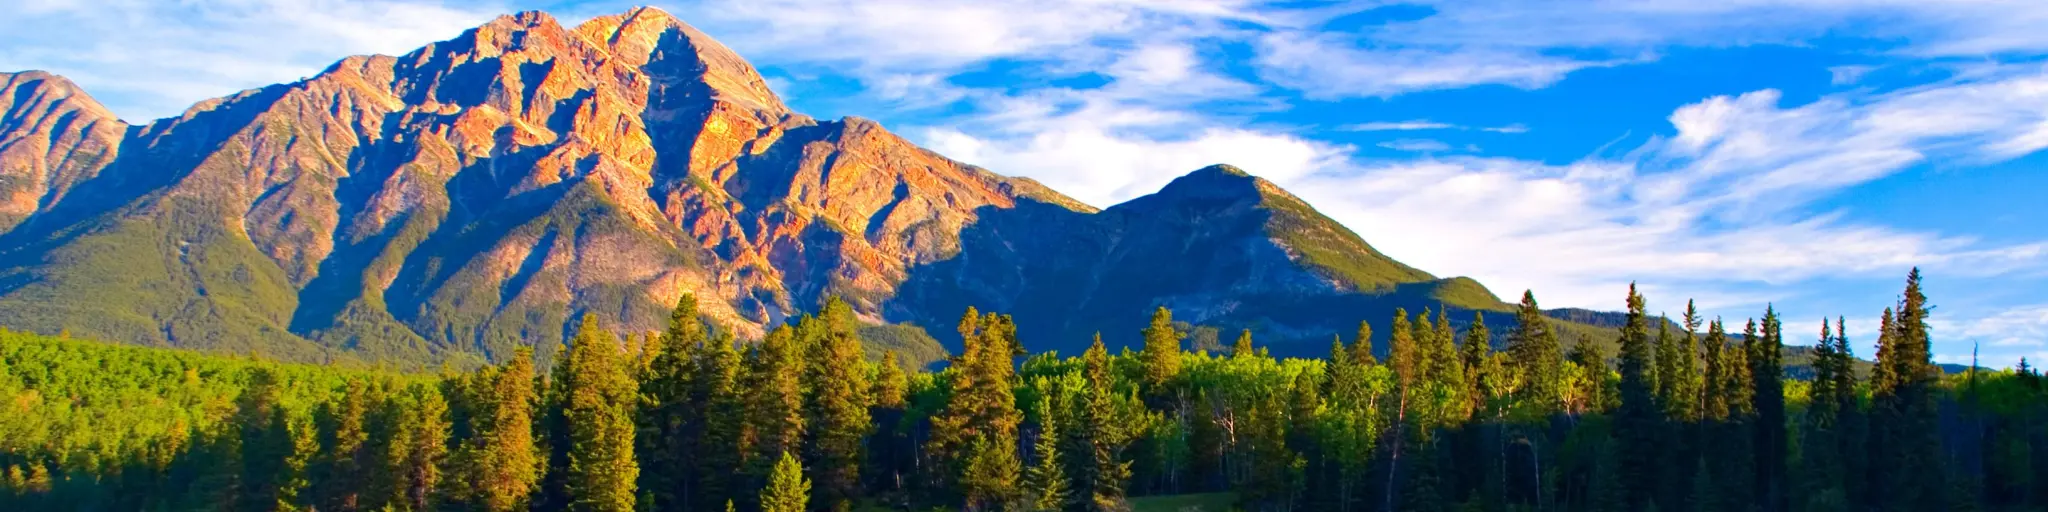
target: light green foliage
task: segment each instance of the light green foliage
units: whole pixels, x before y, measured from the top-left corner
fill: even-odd
[[[759,498],[761,512],[806,512],[812,483],[804,476],[804,470],[795,457],[784,452],[775,464],[768,480],[768,484],[761,490]],[[731,508],[730,501],[727,509]]]

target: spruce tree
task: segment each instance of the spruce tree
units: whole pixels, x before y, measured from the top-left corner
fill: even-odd
[[[634,405],[637,401],[636,386],[628,374],[627,360],[616,338],[599,327],[594,315],[586,314],[570,349],[562,407],[568,442],[568,462],[565,484],[568,510],[625,512],[635,509],[639,468],[633,455],[635,443]]]
[[[803,468],[796,458],[788,453],[782,453],[773,467],[765,485],[759,494],[760,512],[806,512],[811,488],[811,483],[805,478]],[[732,508],[729,501],[728,509]]]
[[[1835,399],[1838,381],[1833,329],[1829,319],[1824,318],[1819,340],[1814,347],[1813,376],[1809,402],[1804,420],[1802,449],[1803,495],[1819,496],[1831,493],[1839,497],[1844,492],[1842,488],[1838,431],[1841,412]]]
[[[752,405],[787,405],[769,398],[782,397],[780,386],[772,396],[755,392],[756,388],[742,386],[743,372],[751,372],[751,367],[746,368],[728,333],[695,349],[689,401],[691,410],[700,411],[695,420],[688,423],[685,435],[691,455],[690,464],[697,478],[684,501],[697,510],[709,510],[721,503],[750,500],[755,497],[746,495],[742,475],[753,451],[751,445],[758,437],[752,428],[761,417]],[[757,379],[748,374],[746,384],[754,384]]]
[[[1369,321],[1361,320],[1355,336],[1350,359],[1353,364],[1364,365],[1368,366],[1378,364],[1377,358],[1374,354],[1373,331]]]
[[[267,368],[259,368],[249,376],[249,381],[237,402],[233,420],[239,431],[241,472],[237,484],[239,493],[236,499],[237,508],[244,510],[270,510],[290,507],[296,494],[297,470],[293,463],[297,455],[286,412],[281,404],[282,384],[277,374]],[[38,464],[31,469],[42,468]]]
[[[695,354],[708,340],[704,327],[698,318],[695,295],[684,293],[671,313],[667,330],[658,344],[658,351],[647,364],[640,383],[641,412],[638,416],[637,459],[642,467],[639,486],[648,497],[646,508],[663,511],[688,507],[690,491],[696,484],[696,465],[692,459],[694,444],[694,423],[702,421],[696,404],[692,402],[693,380],[697,373]]]
[[[359,510],[363,495],[371,484],[373,468],[369,467],[370,455],[366,450],[369,444],[369,421],[371,402],[369,384],[361,379],[350,379],[344,386],[344,391],[338,401],[324,405],[320,450],[317,459],[317,470],[312,480],[317,484],[313,490],[314,497],[319,509],[346,512]]]
[[[1526,401],[1545,411],[1555,411],[1562,403],[1562,383],[1563,351],[1555,333],[1551,329],[1532,292],[1526,290],[1517,312],[1516,326],[1510,335],[1507,350],[1512,359],[1514,370],[1524,377],[1523,393]]]
[[[1668,317],[1661,316],[1656,319],[1657,333],[1652,348],[1655,355],[1655,367],[1651,381],[1654,385],[1654,395],[1658,413],[1668,416],[1676,403],[1680,401],[1679,395],[1683,393],[1682,377],[1679,373],[1680,349],[1677,345],[1678,341],[1672,334],[1669,327],[1671,323]]]
[[[1934,510],[1949,505],[1942,495],[1948,485],[1937,476],[1943,474],[1939,452],[1936,395],[1940,371],[1932,362],[1931,345],[1927,320],[1931,311],[1921,287],[1920,273],[1917,268],[1909,274],[1906,289],[1895,313],[1882,331],[1873,392],[1873,425],[1879,427],[1873,444],[1880,459],[1871,462],[1876,474],[1875,502],[1889,510]]]
[[[1050,394],[1041,395],[1039,405],[1040,419],[1034,451],[1036,462],[1029,468],[1025,478],[1027,491],[1026,504],[1030,511],[1062,511],[1071,500],[1068,478],[1065,473],[1058,447],[1060,438],[1058,413]]]
[[[1762,332],[1749,355],[1754,391],[1753,396],[1757,418],[1755,425],[1756,451],[1755,494],[1762,508],[1767,511],[1781,511],[1786,509],[1788,497],[1782,487],[1789,477],[1786,468],[1789,446],[1786,436],[1786,412],[1785,408],[1782,361],[1783,343],[1781,322],[1773,307],[1768,307],[1761,325]]]
[[[1615,419],[1618,441],[1619,497],[1627,509],[1635,510],[1648,506],[1655,491],[1655,477],[1661,457],[1660,412],[1655,395],[1655,351],[1648,334],[1646,302],[1632,283],[1627,300],[1626,320],[1621,330],[1620,349],[1618,357],[1620,406]]]
[[[1088,494],[1082,508],[1093,511],[1123,510],[1127,482],[1131,476],[1131,462],[1122,459],[1122,451],[1134,433],[1126,413],[1128,409],[1114,389],[1110,367],[1111,361],[1099,334],[1083,356],[1083,373],[1087,386],[1079,412],[1077,438],[1082,463],[1076,466],[1083,469],[1076,477],[1080,490]]]
[[[1457,348],[1456,335],[1446,309],[1438,309],[1430,339],[1431,381],[1431,393],[1439,396],[1441,410],[1436,411],[1439,420],[1446,422],[1462,422],[1469,413],[1470,404],[1464,391],[1467,385],[1467,370]]]
[[[1410,416],[1410,402],[1416,393],[1415,387],[1426,380],[1428,367],[1425,350],[1416,339],[1417,331],[1408,320],[1406,310],[1397,307],[1391,329],[1388,362],[1395,375],[1395,403],[1391,415],[1392,431],[1387,441],[1387,462],[1382,494],[1387,509],[1393,509],[1398,496],[1396,484],[1402,474],[1403,452],[1410,444],[1411,425],[1421,418]]]
[[[1247,359],[1257,355],[1252,343],[1252,337],[1250,329],[1244,329],[1233,344],[1231,353],[1234,359]]]
[[[1492,356],[1491,335],[1485,323],[1483,312],[1474,311],[1474,317],[1459,347],[1460,358],[1466,371],[1466,389],[1470,400],[1475,406],[1485,401],[1485,394],[1480,388],[1483,370]]]
[[[884,353],[884,359],[878,363],[872,396],[875,407],[887,409],[900,409],[905,407],[905,397],[908,387],[908,378],[903,369],[896,351],[889,350]]]
[[[1156,397],[1163,397],[1180,373],[1181,365],[1181,341],[1184,335],[1174,327],[1170,310],[1160,307],[1155,310],[1148,326],[1142,332],[1144,343],[1141,355],[1144,371],[1145,387],[1147,394]]]
[[[1015,371],[1011,358],[1022,350],[1016,341],[1015,325],[1008,316],[990,313],[979,318],[971,307],[959,327],[965,343],[962,354],[953,362],[959,370],[951,379],[952,394],[942,411],[933,417],[931,437],[927,443],[928,451],[943,461],[948,461],[970,504],[997,498],[1007,499],[1015,494],[1017,428],[1022,416],[1016,407],[1014,391]]]
[[[963,472],[959,480],[960,489],[965,499],[965,511],[1003,511],[1015,508],[1015,501],[1020,495],[1018,486],[1021,464],[1017,456],[1014,438],[1003,438],[992,435],[982,435],[974,438],[968,448]]]
[[[414,385],[407,390],[408,400],[391,403],[408,405],[392,414],[397,418],[396,431],[403,434],[394,437],[383,457],[390,466],[385,472],[401,485],[390,486],[397,494],[388,498],[387,503],[401,504],[400,509],[429,510],[436,505],[434,492],[440,485],[449,457],[447,441],[451,435],[448,402],[439,390],[428,385]]]
[[[776,458],[786,453],[800,453],[802,439],[807,428],[801,381],[806,370],[804,350],[794,328],[786,324],[772,329],[747,360],[745,384],[736,390],[746,401],[744,412],[747,419],[740,439],[733,442],[748,449],[743,458],[747,474],[757,482],[766,481],[778,462]]]

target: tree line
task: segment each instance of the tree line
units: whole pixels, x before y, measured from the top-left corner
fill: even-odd
[[[1139,347],[1112,354],[1099,338],[1079,357],[1025,351],[1010,316],[967,309],[957,328],[964,347],[940,372],[905,369],[892,354],[869,362],[851,309],[838,299],[749,343],[702,321],[690,296],[679,301],[666,332],[618,337],[587,315],[573,340],[540,359],[524,348],[495,366],[435,375],[293,364],[0,332],[0,510],[454,510],[697,511],[913,510],[1129,511],[1134,496],[1230,491],[1244,510],[1390,511],[1509,510],[1689,511],[2038,510],[2048,505],[2048,449],[2048,397],[2032,367],[1946,376],[1931,362],[1928,303],[1915,270],[1896,306],[1882,313],[1872,366],[1861,365],[1842,318],[1822,322],[1809,379],[1786,379],[1782,322],[1775,310],[1738,325],[1699,316],[1689,302],[1677,323],[1650,316],[1647,301],[1631,287],[1613,355],[1594,343],[1563,344],[1531,294],[1524,293],[1512,330],[1495,336],[1479,313],[1461,325],[1443,311],[1405,312],[1333,340],[1326,359],[1273,359],[1246,331],[1220,353],[1185,351],[1184,333],[1164,307],[1155,312]]]

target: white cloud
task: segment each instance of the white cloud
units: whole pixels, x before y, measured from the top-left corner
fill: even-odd
[[[1095,100],[1080,108],[1060,109],[1043,103],[1044,98],[1004,98],[1002,108],[967,126],[993,125],[973,135],[956,127],[927,128],[916,134],[926,147],[955,159],[1007,173],[1031,177],[1088,204],[1106,206],[1156,191],[1174,178],[1210,164],[1227,163],[1252,168],[1269,179],[1293,179],[1342,164],[1353,148],[1306,139],[1285,133],[1225,127],[1182,113],[1155,110],[1141,106]],[[1198,127],[1191,130],[1173,129],[1183,125]]]
[[[995,58],[1079,60],[1103,65],[1099,43],[1179,39],[1179,33],[1214,30],[1214,23],[1225,20],[1254,20],[1257,15],[1245,9],[1250,2],[1230,0],[1084,0],[955,2],[936,0],[800,1],[794,0],[709,1],[678,8],[694,23],[717,25],[731,30],[716,32],[736,46],[770,54],[779,61],[839,63],[871,72],[924,72],[954,70]],[[1171,54],[1154,54],[1152,58],[1172,58]]]
[[[1359,41],[1331,34],[1311,34],[1284,31],[1268,34],[1257,41],[1259,51],[1255,61],[1263,78],[1278,85],[1299,90],[1307,97],[1324,99],[1349,97],[1390,96],[1413,91],[1458,88],[1482,84],[1500,84],[1529,89],[1547,86],[1563,78],[1568,72],[1611,63],[1547,56],[1538,52],[1459,47],[1429,48],[1368,49]]]
[[[1839,190],[1891,175],[1929,160],[1991,163],[2039,150],[2048,117],[2048,105],[2048,72],[2025,68],[1881,95],[1828,97],[1805,105],[1785,107],[1775,90],[1711,98],[1678,109],[1670,118],[1676,135],[1654,139],[1618,158],[1593,156],[1565,166],[1498,158],[1442,157],[1408,161],[1360,162],[1280,182],[1400,260],[1441,273],[1473,276],[1499,290],[1539,289],[1548,304],[1612,308],[1615,292],[1632,279],[1687,294],[1723,294],[1787,286],[1818,277],[1889,277],[1917,264],[1949,276],[1988,276],[2048,266],[2048,243],[1988,244],[1971,238],[1852,222],[1833,212],[1807,210],[1808,205]],[[1750,296],[1752,306],[1774,297]]]
[[[1337,129],[1343,131],[1406,131],[1429,130],[1457,129],[1462,127],[1446,123],[1435,122],[1424,119],[1406,121],[1390,122],[1383,121],[1360,123],[1344,125]]]
[[[1858,82],[1870,72],[1875,70],[1876,66],[1858,65],[1842,65],[1828,68],[1831,78],[1830,85],[1850,85]]]
[[[1379,143],[1376,146],[1397,151],[1410,152],[1422,152],[1426,153],[1447,151],[1452,148],[1444,142],[1430,139],[1398,139]]]
[[[144,0],[38,0],[21,9],[0,9],[0,69],[43,69],[71,77],[117,113],[135,122],[175,114],[198,100],[311,75],[344,56],[367,53],[402,53],[432,41],[449,38],[496,15],[501,7],[452,7],[433,2],[378,0],[343,2],[323,0],[218,0],[187,2],[163,2]]]
[[[1945,331],[1948,336],[1981,343],[1985,347],[2004,350],[2021,349],[2048,350],[2048,304],[2034,304],[2014,307],[1981,317],[1953,322],[1935,320],[1933,327]]]
[[[1487,132],[1507,134],[1517,134],[1529,132],[1528,127],[1519,123],[1492,127],[1473,127],[1432,121],[1425,119],[1417,119],[1405,121],[1378,121],[1341,125],[1335,129],[1342,131],[1363,132],[1382,131],[1412,131],[1435,130],[1477,130]]]

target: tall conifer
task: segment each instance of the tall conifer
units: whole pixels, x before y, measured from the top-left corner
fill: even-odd
[[[586,314],[572,345],[562,404],[568,442],[568,464],[565,482],[569,511],[624,512],[635,509],[639,468],[634,457],[635,439],[634,406],[637,402],[636,386],[628,374],[628,361],[617,339],[599,326],[594,316]]]

